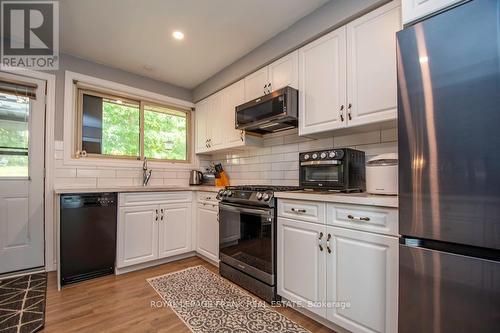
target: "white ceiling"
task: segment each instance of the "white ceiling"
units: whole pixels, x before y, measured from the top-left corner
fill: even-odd
[[[65,53],[191,89],[250,51],[330,0],[78,0],[61,0],[60,4],[61,18],[60,24],[61,52]],[[174,40],[171,35],[174,30],[179,30],[185,33],[185,39],[181,41]]]

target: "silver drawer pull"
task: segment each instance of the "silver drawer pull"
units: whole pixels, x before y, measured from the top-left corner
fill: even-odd
[[[293,212],[300,213],[306,213],[306,210],[305,209],[301,209],[291,208],[292,213]]]
[[[318,240],[318,244],[320,251],[323,251],[322,240],[323,234],[324,233],[320,232]]]
[[[351,215],[346,216],[351,220],[364,221],[370,221],[370,218],[368,217],[359,217]]]

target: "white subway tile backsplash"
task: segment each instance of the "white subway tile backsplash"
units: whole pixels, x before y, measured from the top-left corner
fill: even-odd
[[[54,179],[54,187],[59,189],[76,188],[74,187],[81,188],[95,188],[96,186],[97,179],[95,178],[78,178],[74,177],[68,178],[63,177],[59,177]]]
[[[54,177],[59,178],[72,177],[76,177],[76,174],[77,172],[75,168],[63,168],[57,165],[56,164],[56,168],[54,171]]]
[[[82,178],[95,177],[95,178],[99,177],[106,178],[112,178],[116,177],[116,171],[113,169],[82,169],[78,168],[77,171],[77,177]]]
[[[298,150],[298,144],[296,143],[294,144],[290,144],[277,146],[273,146],[272,149],[272,154],[284,153],[293,152],[297,152]]]
[[[369,144],[380,143],[381,134],[380,131],[375,131],[371,132],[359,133],[349,135],[334,137],[334,147],[348,147],[358,145]]]
[[[335,138],[331,137],[330,138],[326,138],[314,140],[309,141],[300,143],[299,146],[299,151],[302,152],[315,150],[328,149],[332,148],[334,143],[334,139]]]

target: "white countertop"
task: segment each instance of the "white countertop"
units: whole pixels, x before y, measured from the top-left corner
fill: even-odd
[[[275,192],[275,197],[286,199],[293,199],[313,201],[338,203],[353,204],[398,208],[398,196],[376,195],[365,193],[340,193],[297,191],[291,191],[289,192]]]
[[[224,187],[206,186],[200,185],[198,186],[148,186],[144,187],[142,186],[128,187],[86,188],[72,188],[56,189],[53,191],[57,194],[80,193],[90,193],[113,192],[123,193],[126,192],[161,192],[184,191],[198,191],[217,192]]]

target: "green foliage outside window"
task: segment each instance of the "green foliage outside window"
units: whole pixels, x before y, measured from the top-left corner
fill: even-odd
[[[106,155],[125,156],[140,156],[140,141],[139,137],[140,127],[140,111],[138,107],[124,105],[103,101],[102,124],[102,154]]]

